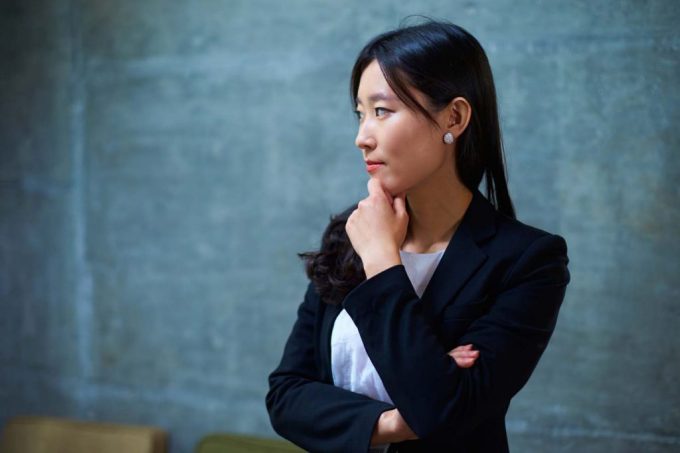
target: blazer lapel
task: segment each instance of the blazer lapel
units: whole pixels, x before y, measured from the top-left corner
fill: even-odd
[[[424,310],[434,318],[453,300],[457,297],[460,290],[473,274],[486,260],[488,256],[477,246],[480,242],[494,234],[496,230],[494,218],[495,214],[495,208],[477,189],[473,193],[473,197],[458,228],[449,242],[442,257],[421,298]]]
[[[479,248],[478,244],[495,233],[496,229],[494,220],[495,209],[479,191],[475,190],[471,201],[458,228],[451,239],[436,269],[421,298],[424,311],[434,317],[455,298],[462,287],[487,258],[486,254]],[[334,323],[342,309],[342,305],[332,305],[324,304],[324,311],[320,327],[319,338],[323,339],[320,348],[320,356],[322,361],[323,373],[322,378],[328,382],[333,383],[331,363],[331,336]]]

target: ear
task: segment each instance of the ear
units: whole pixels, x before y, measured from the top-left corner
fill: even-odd
[[[448,116],[446,126],[447,130],[451,131],[455,137],[459,137],[464,132],[470,121],[472,113],[472,109],[470,103],[463,97],[455,97],[449,104],[446,109]]]

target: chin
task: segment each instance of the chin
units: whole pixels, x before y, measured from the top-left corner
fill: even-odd
[[[402,183],[393,181],[389,178],[385,179],[377,175],[375,176],[371,176],[377,178],[384,190],[388,193],[393,197],[401,193],[408,192],[412,186],[405,185]]]

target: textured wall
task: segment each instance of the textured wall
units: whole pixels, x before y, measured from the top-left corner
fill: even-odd
[[[316,247],[328,216],[364,196],[366,176],[353,142],[355,130],[347,88],[353,58],[367,40],[413,12],[449,19],[469,29],[485,45],[496,77],[513,199],[521,220],[567,237],[573,277],[553,340],[527,387],[514,399],[507,421],[513,451],[677,451],[680,446],[678,255],[680,145],[678,100],[680,4],[674,1],[410,1],[215,1],[172,3],[159,1],[67,2],[4,0],[0,5],[0,424],[13,414],[38,413],[157,425],[171,431],[173,452],[189,451],[201,435],[214,430],[272,435],[265,409],[266,376],[278,362],[307,281],[295,253]]]

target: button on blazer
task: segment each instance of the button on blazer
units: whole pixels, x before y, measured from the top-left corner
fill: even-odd
[[[499,213],[477,189],[459,226],[450,241],[422,297],[417,296],[402,264],[393,266],[360,283],[348,293],[340,305],[330,305],[321,300],[313,284],[309,283],[279,365],[270,375],[266,403],[272,425],[277,433],[309,451],[330,452],[364,452],[368,450],[373,429],[381,413],[396,407],[419,439],[392,444],[389,451],[410,452],[508,452],[505,417],[511,399],[527,382],[551,337],[570,276],[568,269],[567,245],[562,237],[527,225]],[[357,326],[367,352],[394,404],[389,404],[334,386],[331,370],[330,337],[334,321],[343,307]],[[472,368],[459,368],[447,352],[459,345],[470,343],[481,352]],[[347,216],[354,210],[354,205],[342,214]]]

